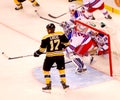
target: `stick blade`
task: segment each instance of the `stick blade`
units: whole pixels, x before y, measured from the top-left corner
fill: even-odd
[[[52,18],[57,18],[57,17],[50,14],[47,15],[50,16]]]

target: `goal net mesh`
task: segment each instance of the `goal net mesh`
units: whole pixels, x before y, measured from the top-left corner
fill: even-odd
[[[99,49],[99,44],[101,44],[96,42],[98,41],[95,41],[97,45],[94,47],[97,49],[95,49],[97,53],[93,55],[94,57],[94,59],[91,65],[90,66],[102,72],[111,76],[113,75],[112,66],[112,57],[111,48],[111,44],[110,35],[103,30],[104,29],[103,26],[104,28],[104,23],[101,23],[97,22],[97,23],[90,21],[91,22],[87,22],[89,21],[85,22],[78,20],[77,20],[76,19],[75,24],[76,28],[75,26],[76,31],[81,31],[81,27],[88,28],[86,29],[90,31],[88,32],[100,33],[100,36],[106,36],[107,38],[108,44],[107,42],[108,47],[107,52],[105,52],[100,54],[99,55],[97,51],[99,51],[100,47]],[[88,59],[86,59],[88,58],[83,56],[82,58],[85,63],[86,63]],[[99,26],[101,27],[96,27]],[[93,39],[95,38],[90,38]],[[97,34],[96,36],[98,36]],[[104,52],[104,49],[103,50]]]

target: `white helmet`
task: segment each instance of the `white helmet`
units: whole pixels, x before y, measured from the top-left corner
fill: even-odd
[[[74,4],[70,4],[69,9],[70,11],[73,10],[75,11],[76,9],[76,5]]]
[[[81,8],[81,11],[85,11],[85,7],[83,6],[79,8]]]
[[[80,6],[80,11],[83,13],[85,13],[85,7],[83,5],[81,8]]]

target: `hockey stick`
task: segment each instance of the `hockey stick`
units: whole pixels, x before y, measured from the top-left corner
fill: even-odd
[[[33,56],[34,55],[26,55],[24,56],[20,56],[12,57],[8,57],[8,60],[16,59],[21,58]]]
[[[57,16],[51,15],[53,14],[49,14],[47,15],[51,17],[52,18],[56,18],[54,19],[59,18],[67,14],[68,12],[69,14],[69,11],[67,12]],[[77,9],[83,6],[82,4],[81,6],[77,7]]]
[[[33,54],[29,55],[19,56],[14,57],[10,57],[6,54],[3,52],[2,51],[2,55],[8,59],[9,60],[22,58],[27,57],[33,56]]]
[[[8,59],[9,60],[22,58],[27,57],[34,56],[32,55],[28,55],[22,56],[10,57],[3,52],[2,51],[2,55]],[[66,64],[71,63],[73,61],[68,61],[66,62],[64,63]],[[53,66],[51,67],[55,67],[57,66]],[[43,54],[45,54],[44,52]]]
[[[68,61],[66,62],[64,63],[66,64],[71,63],[73,61]],[[58,65],[53,65],[52,68],[56,67]]]
[[[67,13],[64,13],[60,15],[56,16],[49,14],[47,15],[50,16],[51,18],[55,18],[55,19],[63,16],[67,14],[69,12],[65,12]]]
[[[40,16],[37,10],[35,10],[35,12],[38,16],[39,18],[52,22],[60,25],[60,23],[47,18]]]

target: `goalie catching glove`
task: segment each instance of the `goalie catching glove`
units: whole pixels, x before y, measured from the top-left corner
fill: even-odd
[[[41,52],[38,50],[34,52],[34,57],[38,57],[43,53]]]

